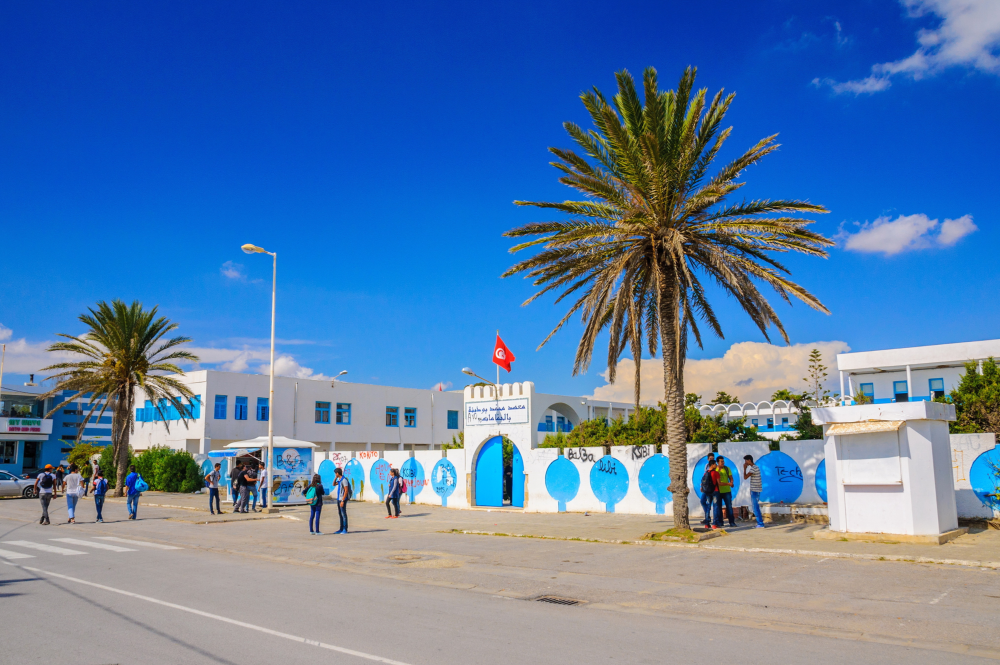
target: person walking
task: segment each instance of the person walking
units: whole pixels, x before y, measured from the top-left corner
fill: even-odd
[[[724,516],[722,509],[724,504],[728,515],[729,527],[736,527],[735,518],[732,507],[732,488],[734,484],[732,470],[725,465],[725,458],[720,455],[717,459],[716,470],[718,477],[718,491],[717,504],[720,513],[718,521],[720,527]]]
[[[57,496],[57,478],[53,471],[53,466],[47,463],[41,473],[39,473],[34,484],[35,494],[39,497],[42,509],[42,514],[38,524],[46,525],[50,524],[48,510],[51,500]]]
[[[129,468],[130,473],[126,476],[125,481],[127,500],[127,506],[129,514],[129,519],[133,520],[137,519],[137,510],[140,493],[136,488],[136,484],[139,478],[134,465],[130,465]]]
[[[237,505],[239,501],[239,494],[238,479],[242,470],[243,464],[241,461],[237,461],[235,466],[232,470],[229,475],[231,492],[232,496],[232,501],[234,512],[236,512]]]
[[[57,468],[55,472],[56,478],[56,491],[62,490],[64,481],[65,473],[64,467],[60,464]]]
[[[77,504],[83,492],[84,481],[76,464],[71,464],[69,468],[69,473],[64,477],[65,489],[65,494],[67,505],[68,519],[67,523],[75,523],[75,512]]]
[[[400,495],[402,494],[401,483],[401,478],[397,469],[390,468],[389,488],[386,497],[385,504],[388,512],[387,519],[392,518],[398,518],[400,514]],[[395,507],[395,515],[393,515],[392,507]]]
[[[103,474],[98,467],[95,471],[93,482],[93,493],[97,515],[96,521],[103,524],[102,512],[108,487],[108,483]]]
[[[258,463],[252,462],[247,465],[246,478],[246,486],[249,496],[252,496],[252,505],[250,509],[253,512],[257,512],[258,490],[259,479],[258,476]],[[244,503],[244,512],[246,512],[247,505],[249,498]]]
[[[310,507],[310,513],[309,526],[311,535],[322,535],[320,531],[320,520],[323,503],[324,488],[319,474],[314,474],[311,483],[306,490],[305,495]]]
[[[206,485],[209,489],[209,503],[210,511],[213,515],[217,513],[222,514],[220,503],[219,490],[219,483],[221,479],[221,463],[216,462],[214,466],[214,470],[207,474],[204,478]]]
[[[352,489],[341,468],[337,468],[335,471],[334,490],[331,494],[335,494],[340,522],[340,528],[335,534],[348,534],[348,519],[347,504],[353,493]]]
[[[760,506],[760,496],[762,492],[762,488],[761,473],[759,468],[754,462],[752,455],[747,454],[744,459],[743,479],[750,479],[750,491],[752,507],[756,521],[755,528],[766,528],[763,519],[762,512]]]
[[[714,459],[709,459],[700,483],[701,499],[701,503],[704,514],[703,524],[706,529],[713,528],[712,512],[715,505],[715,501],[717,492],[717,484],[714,476],[715,472],[716,464]],[[716,520],[719,520],[718,514],[716,511]]]
[[[92,471],[91,465],[87,463],[84,463],[79,472],[82,478],[82,496],[84,497],[88,496]]]

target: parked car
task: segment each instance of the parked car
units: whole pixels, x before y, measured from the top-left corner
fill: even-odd
[[[35,497],[34,479],[29,479],[19,478],[5,471],[0,471],[0,496],[22,496],[25,498],[31,498]]]

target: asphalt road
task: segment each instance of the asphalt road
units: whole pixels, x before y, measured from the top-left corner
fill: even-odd
[[[22,519],[31,507],[27,502],[0,502],[0,624],[4,638],[0,647],[0,664],[68,662],[81,665],[104,663],[274,663],[295,662],[440,664],[445,663],[657,663],[670,662],[947,663],[987,661],[955,648],[940,650],[824,636],[822,627],[803,626],[801,630],[771,630],[697,616],[688,618],[656,612],[639,603],[606,605],[592,593],[588,603],[567,607],[507,596],[487,585],[450,584],[445,578],[394,576],[389,562],[378,576],[301,562],[297,565],[199,547],[195,529],[210,529],[213,541],[230,537],[217,529],[271,529],[263,524],[200,526],[166,523],[154,510],[145,511],[147,523],[122,521],[124,506],[108,506],[109,525],[41,526]],[[491,538],[438,535],[462,547],[495,548],[526,563],[537,543]],[[700,558],[700,552],[679,551],[668,554],[693,575],[719,575],[719,559]],[[345,547],[339,536],[302,537],[302,526],[278,519],[274,528],[292,526],[310,553]],[[545,542],[546,552],[585,556],[584,548],[602,548],[613,558],[622,546]],[[384,540],[410,536],[371,528],[365,535],[374,550]],[[997,614],[984,607],[983,623],[990,625]],[[664,553],[649,548],[650,558]],[[385,552],[400,550],[398,541]]]

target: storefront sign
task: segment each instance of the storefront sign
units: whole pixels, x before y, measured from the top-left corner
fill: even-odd
[[[528,398],[509,399],[465,403],[466,413],[465,425],[468,426],[498,424],[525,424],[529,422],[528,403]]]
[[[0,432],[5,433],[16,433],[47,434],[51,433],[52,421],[50,420],[34,418],[0,418]]]

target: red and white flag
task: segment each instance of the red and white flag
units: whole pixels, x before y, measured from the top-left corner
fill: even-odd
[[[516,359],[514,355],[505,344],[497,333],[496,343],[493,355],[493,362],[507,371],[511,372],[511,365]]]

